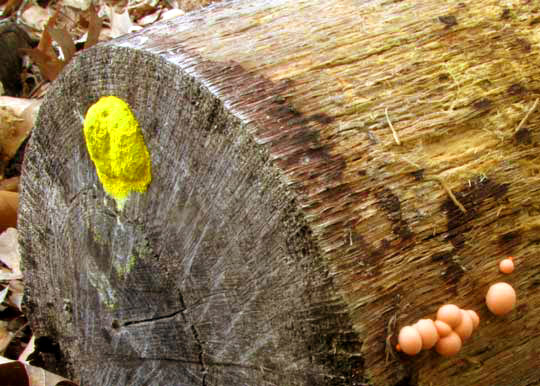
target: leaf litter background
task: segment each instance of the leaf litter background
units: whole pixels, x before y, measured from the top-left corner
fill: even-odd
[[[83,50],[100,42],[106,41],[143,28],[158,21],[180,16],[195,9],[205,6],[217,0],[31,0],[0,0],[0,382],[2,386],[30,386],[75,385],[75,383],[40,368],[42,354],[49,350],[50,343],[34,338],[25,314],[24,297],[24,277],[18,250],[16,226],[20,177],[25,148],[43,97],[52,81],[56,79],[66,64]]]

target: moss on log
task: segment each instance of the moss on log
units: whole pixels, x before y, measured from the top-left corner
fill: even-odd
[[[540,209],[540,112],[533,108],[540,95],[538,8],[533,2],[451,1],[424,2],[390,1],[271,1],[221,3],[99,46],[76,58],[50,91],[42,107],[25,166],[19,226],[34,327],[39,334],[52,336],[66,357],[66,372],[89,384],[316,385],[534,385],[540,378],[540,368],[531,365],[539,357]],[[128,101],[140,123],[152,160],[154,177],[147,193],[130,197],[123,212],[104,193],[86,151],[81,121],[89,106],[102,95],[116,95]],[[458,356],[445,358],[430,351],[408,358],[393,349],[398,328],[433,315],[447,301],[478,311],[482,325]],[[518,307],[507,317],[491,316],[483,302],[488,286],[501,279],[512,283],[518,294]],[[514,254],[517,271],[504,279],[496,268],[499,259]]]

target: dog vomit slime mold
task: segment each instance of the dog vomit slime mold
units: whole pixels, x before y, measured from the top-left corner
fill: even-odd
[[[88,109],[84,122],[83,130],[88,151],[97,171],[98,178],[101,182],[106,193],[116,200],[118,208],[122,209],[128,196],[132,192],[144,193],[151,180],[151,163],[150,156],[137,120],[127,103],[115,96],[106,96],[101,98]]]

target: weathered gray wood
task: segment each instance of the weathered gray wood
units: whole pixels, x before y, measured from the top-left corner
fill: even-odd
[[[229,1],[86,51],[72,63],[46,96],[26,160],[19,225],[34,329],[58,341],[70,367],[67,371],[85,384],[320,385],[481,385],[532,385],[540,379],[540,369],[531,365],[538,357],[538,279],[539,265],[538,113],[531,114],[522,130],[515,130],[538,96],[537,36],[533,4],[477,2],[311,1]],[[153,162],[153,180],[146,194],[132,196],[121,213],[103,191],[83,143],[82,116],[101,95],[116,95],[130,102],[142,128]],[[446,301],[479,311],[482,321],[479,329],[457,357],[443,358],[430,351],[410,359],[392,350],[399,327],[432,315]],[[512,283],[518,292],[518,308],[504,319],[490,315],[483,303],[488,285],[503,279]],[[516,255],[517,273],[503,278],[497,271],[497,260],[509,254]],[[454,202],[444,188],[451,189],[458,200]]]

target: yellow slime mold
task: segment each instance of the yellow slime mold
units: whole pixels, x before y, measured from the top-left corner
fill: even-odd
[[[88,109],[84,122],[83,130],[89,154],[96,167],[98,176],[106,192],[117,201],[118,208],[122,208],[129,194],[133,191],[142,193],[146,191],[147,187],[151,180],[151,160],[137,121],[128,104],[115,96],[107,96],[101,98]]]

